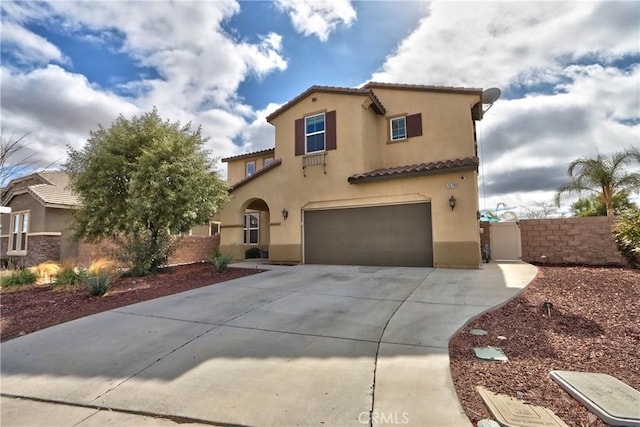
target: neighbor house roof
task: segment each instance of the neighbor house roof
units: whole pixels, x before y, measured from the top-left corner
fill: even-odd
[[[237,155],[224,158],[221,159],[222,162],[226,162],[244,159],[262,155],[271,154],[273,155],[275,152],[275,148],[268,148],[270,149],[266,149],[247,153]]]
[[[28,193],[46,207],[71,208],[80,206],[80,201],[76,194],[72,192],[69,186],[69,176],[65,172],[59,171],[44,171],[34,173],[24,177],[12,180],[2,192],[3,199],[2,204],[7,205],[14,195]],[[38,183],[30,185],[25,188],[14,188],[21,182],[35,177]]]
[[[467,157],[455,159],[411,165],[376,169],[372,171],[353,175],[348,178],[348,182],[352,184],[389,179],[404,178],[460,171],[472,170],[477,169],[479,162],[478,157]]]
[[[366,96],[370,98],[372,102],[371,107],[376,114],[385,114],[386,110],[380,101],[371,89],[365,88],[350,88],[340,87],[322,86],[314,85],[297,96],[272,113],[266,118],[267,122],[271,122],[275,118],[286,111],[311,94],[319,92],[324,93],[333,93],[351,95]]]

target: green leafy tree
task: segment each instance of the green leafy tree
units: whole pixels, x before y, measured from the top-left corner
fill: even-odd
[[[637,268],[640,264],[640,210],[636,208],[633,208],[622,211],[618,220],[612,225],[612,234],[618,249],[624,257],[628,260],[630,267]]]
[[[607,216],[614,216],[614,198],[621,193],[629,194],[640,189],[640,173],[627,171],[627,166],[640,162],[640,153],[638,149],[633,148],[621,151],[613,154],[610,158],[599,154],[594,158],[578,158],[569,164],[567,172],[572,180],[556,189],[555,202],[559,207],[561,197],[568,194],[581,194],[585,191],[599,193],[602,197],[605,204]]]
[[[206,139],[201,136],[200,128],[192,131],[191,124],[183,125],[162,120],[155,109],[148,113],[128,119],[120,115],[107,130],[101,126],[91,132],[87,143],[81,151],[68,147],[69,159],[63,168],[70,174],[71,187],[80,197],[82,206],[77,212],[75,224],[76,237],[96,241],[106,238],[112,239],[119,248],[115,256],[131,265],[133,275],[146,275],[154,272],[165,263],[174,249],[172,233],[186,232],[193,226],[208,221],[228,199],[227,191],[204,147]]]
[[[601,194],[595,194],[581,198],[572,204],[571,208],[574,216],[579,217],[602,216],[607,216],[607,210],[605,202]],[[613,197],[613,206],[615,215],[619,215],[621,211],[630,208],[637,207],[634,203],[629,200],[628,194],[624,192],[620,192]]]

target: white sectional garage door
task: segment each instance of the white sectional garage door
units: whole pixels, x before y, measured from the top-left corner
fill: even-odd
[[[433,267],[433,252],[431,210],[430,202],[410,204],[304,211],[304,263],[311,264],[414,266]]]

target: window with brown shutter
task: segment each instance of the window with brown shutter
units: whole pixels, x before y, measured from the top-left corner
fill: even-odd
[[[295,156],[305,155],[305,119],[296,119],[295,122]]]
[[[421,113],[411,115],[406,116],[407,137],[409,138],[423,135],[422,134],[422,120]]]
[[[334,110],[324,113],[318,114],[295,120],[295,155],[298,156],[316,152],[337,149],[336,111]]]
[[[334,110],[326,113],[326,150],[335,150],[337,147],[337,140],[336,117],[336,111]]]

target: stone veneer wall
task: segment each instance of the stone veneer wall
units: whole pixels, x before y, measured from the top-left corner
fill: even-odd
[[[4,237],[0,239],[0,258],[9,258],[17,262],[17,265],[28,267],[33,266],[46,261],[60,261],[61,240],[61,236],[39,235],[31,236],[27,236],[27,254],[23,256],[21,255],[7,255],[8,243],[9,237]]]
[[[595,217],[573,218],[533,219],[520,221],[522,248],[522,261],[542,263],[542,255],[546,256],[546,262],[554,264],[622,265],[627,265],[626,261],[617,250],[611,232],[611,227],[616,218],[602,217]]]

